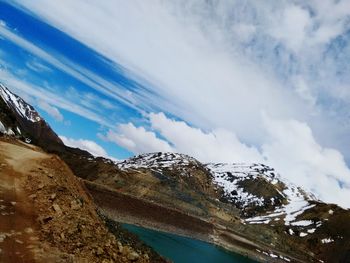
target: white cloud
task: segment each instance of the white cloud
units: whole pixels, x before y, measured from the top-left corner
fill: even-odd
[[[36,59],[32,59],[32,60],[26,62],[26,66],[30,69],[36,72],[42,73],[45,72],[51,72],[52,70],[47,66],[40,62]]]
[[[242,143],[235,134],[224,129],[218,129],[208,132],[190,126],[184,122],[167,118],[163,113],[152,113],[147,116],[153,130],[147,130],[143,127],[136,127],[131,123],[119,126],[118,133],[109,131],[105,137],[109,140],[137,154],[146,152],[165,151],[173,151],[188,154],[203,162],[227,162],[264,163],[276,168],[283,178],[298,185],[313,193],[323,201],[336,203],[344,207],[350,207],[350,203],[346,197],[350,195],[350,172],[340,152],[334,149],[321,147],[317,142],[307,124],[294,120],[283,121],[274,119],[265,114],[262,115],[265,131],[268,135],[268,139],[260,149]],[[164,139],[156,136],[156,130]]]
[[[96,91],[108,96],[113,99],[120,101],[125,104],[133,108],[137,109],[136,105],[130,98],[130,94],[121,87],[116,83],[108,81],[100,77],[100,76],[60,55],[53,52],[49,52],[33,44],[20,36],[17,31],[12,31],[11,29],[0,26],[0,36],[4,37],[13,43],[26,50],[39,58],[49,64],[62,71],[85,84]],[[31,69],[36,71],[44,69],[45,65],[38,65],[38,62],[35,66],[32,62],[26,65]],[[135,94],[136,99],[137,98],[138,94]]]
[[[344,77],[339,77],[339,70],[345,67],[337,60],[330,59],[324,64],[325,52],[329,53],[329,46],[333,40],[344,35],[349,28],[348,18],[350,14],[349,1],[315,0],[304,3],[300,1],[244,1],[224,0],[213,3],[199,0],[174,1],[154,1],[150,4],[143,1],[107,1],[97,2],[75,1],[28,1],[18,1],[18,6],[26,8],[39,17],[128,69],[143,80],[147,80],[152,93],[143,90],[129,98],[127,94],[122,94],[124,99],[129,103],[142,107],[152,106],[150,110],[165,110],[195,125],[203,128],[222,127],[234,132],[241,138],[250,143],[261,144],[264,135],[260,133],[262,126],[260,119],[261,109],[285,120],[290,118],[307,121],[312,130],[316,128],[321,118],[327,127],[327,110],[320,102],[326,101],[319,96],[335,92],[328,88],[335,84],[346,87],[340,83]],[[315,131],[315,136],[321,141],[327,141],[340,148],[335,132],[324,134]],[[342,128],[342,120],[335,124],[338,130]],[[299,77],[304,83],[300,86],[300,81],[292,81]],[[310,105],[322,109],[310,110]],[[328,99],[326,103],[339,103]],[[251,130],[251,124],[257,128]]]
[[[104,137],[105,139],[113,142],[125,148],[134,153],[141,153],[161,151],[168,152],[172,152],[173,150],[171,146],[167,142],[156,137],[154,133],[150,131],[146,131],[144,127],[136,127],[131,123],[126,124],[122,124],[118,126],[118,133],[110,130]]]
[[[75,98],[75,101],[81,105],[93,110],[96,112],[101,112],[103,115],[103,113],[106,109],[108,110],[112,110],[117,111],[121,108],[116,105],[112,101],[104,99],[97,95],[93,93],[89,92],[83,92],[78,89],[73,87],[74,86],[71,86],[64,91],[64,95],[69,98]]]
[[[1,20],[0,21],[0,26],[5,27],[7,26],[5,21]]]
[[[244,42],[248,42],[249,41],[253,38],[255,34],[257,29],[256,26],[252,25],[253,24],[238,23],[238,24],[233,26],[233,32],[238,39],[238,41]]]
[[[115,158],[109,156],[105,149],[94,141],[83,139],[76,139],[68,138],[64,136],[59,136],[65,145],[75,148],[79,148],[87,151],[93,155],[96,156],[104,157],[109,159],[116,160]]]
[[[51,105],[44,101],[40,100],[39,100],[37,104],[39,108],[41,108],[43,110],[47,113],[57,121],[62,122],[64,118],[63,116],[57,108]]]
[[[316,194],[320,199],[325,201],[339,204],[345,207],[350,207],[350,203],[346,196],[350,196],[350,171],[348,166],[347,166],[341,153],[335,149],[322,147],[315,139],[309,126],[305,123],[299,122],[295,120],[274,120],[267,116],[264,116],[264,125],[269,135],[269,139],[262,147],[262,153],[270,165],[274,167],[286,178],[295,183]]]
[[[288,172],[291,167],[288,162],[299,166],[298,175],[305,187],[318,191],[312,183],[319,187],[320,195],[328,199],[339,187],[336,180],[347,182],[348,170],[339,152],[330,148],[335,147],[349,154],[345,157],[350,158],[347,123],[349,110],[348,95],[350,49],[342,41],[348,44],[350,5],[348,0],[274,1],[246,1],[234,0],[210,1],[193,0],[173,1],[121,1],[35,1],[23,0],[18,2],[40,18],[129,70],[137,80],[149,84],[150,93],[143,89],[137,93],[124,91],[81,67],[67,62],[57,61],[19,39],[6,29],[2,29],[1,33],[62,70],[91,86],[97,91],[112,98],[118,98],[137,108],[158,109],[172,114],[201,129],[195,129],[185,123],[170,120],[160,115],[150,115],[151,126],[169,140],[170,144],[145,129],[128,124],[120,127],[117,133],[110,134],[112,140],[135,152],[158,148],[185,151],[204,159],[229,157],[248,160],[266,158],[277,166],[283,162],[273,161],[291,151],[289,157],[279,167],[292,182],[296,172]],[[280,130],[287,128],[288,141],[293,141],[295,145],[287,144],[281,137]],[[333,173],[319,162],[327,158],[335,169]],[[339,196],[347,192],[345,188],[334,195],[339,204],[347,201]],[[189,135],[172,132],[165,124],[177,129],[186,131]],[[308,159],[302,153],[303,149],[318,158]],[[327,194],[322,184],[332,184],[332,191]],[[266,112],[270,117],[261,118],[261,112]],[[310,175],[312,169],[317,169],[317,175]],[[149,142],[143,144],[142,138],[148,138]],[[186,143],[196,145],[192,150]],[[212,149],[221,148],[224,154]]]
[[[210,132],[206,133],[199,129],[191,127],[187,124],[185,122],[172,120],[168,118],[162,113],[157,114],[151,113],[149,118],[152,128],[156,130],[164,137],[174,145],[176,151],[186,153],[196,157],[200,160],[206,162],[263,162],[258,152],[254,147],[250,147],[240,142],[236,135],[233,133],[223,129],[217,129]]]
[[[0,80],[6,85],[14,92],[18,94],[27,101],[31,102],[33,97],[41,101],[44,101],[49,104],[54,106],[74,113],[88,119],[98,123],[107,127],[113,127],[104,117],[80,105],[74,101],[75,98],[70,97],[70,99],[66,98],[60,94],[55,93],[49,90],[31,83],[21,80],[17,77],[9,72],[5,70],[0,70]]]
[[[295,76],[295,77],[290,80],[294,83],[295,90],[297,94],[311,106],[311,108],[316,105],[317,99],[312,93],[312,91],[305,81],[302,76]]]
[[[304,113],[302,103],[292,91],[282,89],[278,79],[270,73],[266,73],[263,68],[245,58],[240,50],[235,49],[226,37],[232,35],[232,30],[244,31],[245,38],[254,33],[253,24],[241,25],[239,29],[231,27],[227,29],[212,18],[210,13],[208,18],[185,14],[187,5],[182,3],[174,6],[166,2],[154,1],[152,5],[143,1],[129,2],[104,1],[99,4],[93,4],[83,1],[57,1],[37,3],[23,1],[21,3],[55,26],[91,47],[115,62],[120,63],[131,71],[149,81],[152,93],[142,94],[147,98],[141,101],[145,105],[149,104],[160,109],[166,110],[199,127],[223,127],[229,130],[233,130],[241,137],[251,142],[257,142],[262,137],[258,131],[261,126],[258,115],[261,109],[277,113],[283,116],[297,115],[303,117]],[[215,15],[227,18],[231,15],[226,13],[227,2]],[[46,10],[59,10],[60,18],[52,13]],[[253,122],[258,129],[249,129]],[[122,40],[115,36],[123,36]],[[74,10],[79,10],[79,16]],[[93,37],[89,32],[94,31]],[[204,9],[202,5],[197,9]]]
[[[271,34],[277,39],[281,40],[287,47],[291,49],[295,52],[298,52],[303,45],[306,38],[307,31],[311,24],[311,18],[309,12],[307,10],[295,5],[291,5],[286,7],[281,13],[279,19],[275,19],[275,24],[271,30]]]

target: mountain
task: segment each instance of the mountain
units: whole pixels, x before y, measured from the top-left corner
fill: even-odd
[[[183,154],[162,152],[142,154],[117,163],[101,157],[94,157],[85,151],[65,146],[49,126],[30,105],[1,85],[0,90],[0,131],[7,136],[13,136],[23,140],[27,138],[48,152],[57,154],[81,180],[99,208],[100,213],[114,221],[129,223],[201,239],[248,256],[262,262],[350,262],[350,211],[335,205],[322,202],[309,193],[287,181],[272,168],[263,164],[221,163],[202,163],[194,158]]]
[[[0,120],[1,120],[0,127],[5,133],[15,135],[19,137],[30,139],[35,144],[48,148],[58,145],[63,145],[62,141],[50,127],[43,118],[42,119],[32,106],[26,103],[23,99],[9,91],[4,85],[0,84],[0,96],[2,100],[0,100],[0,107],[1,111]]]
[[[271,256],[270,261],[277,258],[281,261],[320,262],[346,262],[350,260],[349,240],[350,234],[349,227],[350,212],[332,204],[326,204],[318,200],[311,194],[283,179],[274,169],[263,164],[217,163],[203,164],[191,157],[185,155],[173,153],[152,153],[137,156],[116,164],[122,170],[124,174],[112,176],[112,181],[105,180],[100,182],[105,185],[156,202],[162,202],[162,205],[175,208],[214,223],[213,239],[216,243],[228,248],[234,243],[226,240],[230,238],[223,235],[230,233],[254,242],[256,252]],[[230,248],[242,253],[239,248]],[[225,231],[218,231],[223,227]]]
[[[51,128],[48,124],[31,105],[27,103],[20,97],[13,93],[6,87],[0,83],[0,133],[14,136],[20,140],[30,142],[44,149],[45,151],[59,155],[71,168],[75,174],[83,178],[88,177],[94,177],[98,174],[100,163],[95,161],[91,162],[91,160],[95,157],[86,151],[76,148],[66,146],[55,132]],[[107,162],[109,160],[103,160]]]
[[[56,151],[66,156],[79,154],[82,158],[91,157],[89,153],[76,149],[66,147],[45,121],[34,109],[22,99],[9,91],[6,87],[0,84],[0,227],[0,262],[144,262],[168,262],[150,248],[138,240],[135,236],[121,228],[120,224],[111,221],[98,214],[96,206],[84,185],[72,172],[70,168],[57,156],[43,151]]]

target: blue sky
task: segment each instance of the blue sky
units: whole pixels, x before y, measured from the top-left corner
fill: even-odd
[[[51,91],[55,95],[64,97],[72,103],[79,98],[87,100],[84,96],[91,97],[91,104],[86,107],[100,113],[105,121],[113,125],[119,122],[124,122],[131,118],[140,118],[140,112],[117,99],[113,99],[92,89],[89,85],[49,63],[40,57],[7,38],[0,39],[2,53],[1,58],[4,62],[3,67],[17,78]],[[142,87],[141,85],[126,76],[122,67],[95,52],[66,34],[12,6],[5,3],[0,3],[0,19],[6,23],[6,30],[14,32],[22,38],[34,45],[61,59],[69,59],[71,63],[75,63],[93,72],[114,85],[121,85],[123,89],[131,91]],[[38,106],[38,110],[59,135],[77,139],[82,138],[96,141],[107,149],[111,156],[116,156],[120,158],[126,158],[132,153],[117,145],[111,146],[103,140],[99,139],[96,134],[104,131],[106,127],[88,118],[65,109],[58,109],[65,120],[61,122]],[[99,105],[96,101],[104,100],[106,105]],[[1,80],[6,83],[6,78]],[[113,68],[109,67],[113,63]],[[34,100],[34,104],[39,103]]]
[[[324,200],[350,207],[347,197],[350,193],[350,124],[349,120],[350,86],[350,46],[350,5],[348,1],[268,1],[263,4],[258,1],[173,1],[154,1],[150,4],[143,1],[66,1],[24,0],[20,1],[0,1],[0,80],[35,107],[67,144],[86,149],[95,154],[121,159],[143,152],[162,151],[175,151],[189,154],[204,162],[263,162],[276,168],[284,178],[301,185]]]

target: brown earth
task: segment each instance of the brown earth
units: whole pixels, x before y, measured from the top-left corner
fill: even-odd
[[[141,225],[141,226],[156,229],[163,229],[176,234],[194,237],[198,239],[207,239],[208,236],[213,234],[213,225],[210,223],[199,218],[191,216],[175,209],[171,209],[156,203],[149,202],[108,188],[88,181],[84,181],[87,188],[93,197],[100,210],[107,216],[119,222]]]
[[[0,262],[132,262],[151,262],[143,247],[136,250],[130,246],[117,240],[113,234],[109,232],[105,224],[97,214],[93,202],[86,192],[84,187],[65,164],[57,156],[44,153],[38,148],[14,140],[6,141],[2,139],[0,143]],[[166,262],[162,259],[158,258],[158,262]]]
[[[135,197],[130,195],[89,181],[83,180],[86,187],[93,197],[96,204],[103,215],[114,221],[136,225],[159,231],[176,234],[209,242],[261,262],[280,262],[280,259],[273,259],[257,251],[263,251],[278,252],[279,255],[287,255],[278,249],[271,251],[266,244],[251,241],[239,233],[239,229],[229,228],[216,222],[207,221],[184,212],[175,208],[170,208],[162,204]],[[287,256],[294,262],[306,262],[292,255]]]

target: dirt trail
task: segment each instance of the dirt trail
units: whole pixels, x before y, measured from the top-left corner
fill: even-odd
[[[27,196],[23,187],[26,179],[23,173],[30,170],[36,163],[34,159],[38,160],[44,158],[44,154],[30,150],[27,148],[7,143],[0,142],[0,262],[34,262],[33,252],[39,249],[38,244],[38,239],[37,230],[38,226],[36,222],[33,204]]]
[[[12,139],[0,139],[0,262],[14,262],[18,263],[25,262],[99,262],[103,263],[114,262],[131,262],[144,263],[152,260],[144,249],[133,248],[130,244],[120,242],[108,229],[96,212],[96,208],[81,182],[76,178],[68,167],[59,157],[45,153],[39,148],[28,145]]]

